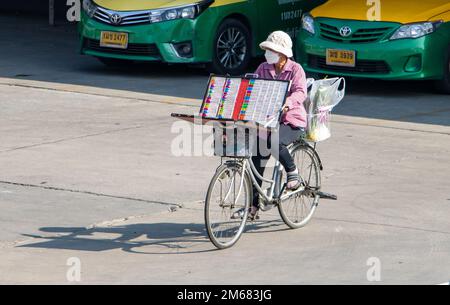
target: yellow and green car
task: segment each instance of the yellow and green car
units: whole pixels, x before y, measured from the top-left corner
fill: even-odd
[[[334,74],[353,77],[373,78],[387,80],[435,80],[439,88],[450,94],[450,0],[371,0],[367,1],[355,0],[329,0],[328,2],[312,10],[309,14],[305,14],[302,20],[302,30],[297,43],[297,58],[308,72],[320,74]]]
[[[299,32],[303,13],[325,2],[325,0],[129,0],[84,0],[82,16],[79,28],[81,39],[81,52],[101,59],[104,63],[112,64],[126,60],[137,61],[160,61],[168,63],[185,63],[206,64],[214,72],[224,74],[240,74],[244,72],[252,57],[261,54],[258,45],[273,30],[284,30],[294,35]]]

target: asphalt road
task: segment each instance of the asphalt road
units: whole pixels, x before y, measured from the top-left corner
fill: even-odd
[[[171,151],[173,121],[169,116],[171,112],[193,113],[198,109],[208,75],[202,69],[159,64],[136,65],[126,70],[116,70],[104,67],[94,59],[77,54],[76,31],[71,26],[47,27],[45,21],[0,15],[0,38],[3,43],[0,53],[0,283],[72,283],[67,279],[68,259],[75,257],[81,261],[81,283],[216,284],[439,284],[450,280],[450,167],[450,98],[434,93],[431,83],[350,81],[347,98],[339,107],[333,119],[333,138],[318,147],[325,164],[323,175],[324,189],[340,196],[337,202],[322,202],[312,223],[302,230],[289,231],[274,210],[263,215],[261,221],[253,225],[234,248],[217,252],[206,238],[203,221],[203,201],[208,184],[219,161],[215,158],[195,157],[175,157]],[[374,260],[380,263],[380,282],[369,282],[367,275]]]

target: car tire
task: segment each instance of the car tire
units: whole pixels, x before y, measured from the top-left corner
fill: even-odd
[[[117,68],[123,68],[131,65],[132,63],[133,65],[133,61],[120,59],[110,58],[97,57],[98,60],[106,66],[108,67]]]
[[[213,49],[213,57],[212,61],[208,66],[209,73],[210,72],[223,75],[231,75],[235,76],[244,74],[250,63],[252,55],[251,41],[251,33],[247,26],[237,19],[226,19],[219,27],[214,40]]]
[[[446,94],[450,94],[450,46],[447,52],[445,64],[444,69],[445,67],[444,73],[444,77],[443,79],[436,82],[437,89],[441,92]]]

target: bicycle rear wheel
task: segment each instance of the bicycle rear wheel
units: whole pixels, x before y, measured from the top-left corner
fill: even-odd
[[[205,204],[205,220],[207,232],[210,240],[218,249],[224,249],[232,247],[240,238],[245,228],[252,196],[252,190],[249,178],[241,165],[232,163],[234,164],[226,164],[218,169],[212,180],[207,193]]]
[[[312,218],[318,205],[318,200],[313,192],[320,190],[321,184],[320,164],[312,147],[304,144],[298,144],[291,149],[291,154],[293,157],[305,185],[305,191],[296,194],[281,202],[278,207],[282,219],[290,228],[295,229],[301,228],[307,225]],[[284,171],[282,176],[286,177],[286,173]]]

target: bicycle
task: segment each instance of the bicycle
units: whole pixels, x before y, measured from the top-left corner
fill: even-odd
[[[321,159],[316,149],[317,143],[328,139],[331,135],[329,127],[331,110],[341,102],[345,95],[345,78],[340,78],[317,80],[307,78],[308,97],[305,101],[308,111],[307,142],[305,134],[292,144],[288,148],[296,163],[303,184],[297,191],[286,191],[286,185],[283,180],[287,175],[279,161],[276,162],[271,179],[266,179],[259,174],[251,158],[251,149],[246,147],[250,144],[247,129],[244,133],[238,129],[249,127],[253,130],[263,129],[273,131],[278,126],[286,99],[290,82],[258,79],[258,75],[248,74],[243,78],[236,78],[211,76],[199,115],[171,114],[176,118],[195,124],[205,125],[212,123],[223,131],[231,127],[232,133],[218,133],[214,127],[215,155],[221,157],[221,163],[211,181],[206,195],[204,217],[209,240],[219,249],[229,248],[236,244],[244,232],[253,196],[253,187],[257,190],[260,201],[260,210],[265,212],[277,206],[284,223],[292,229],[298,229],[307,225],[311,220],[321,199],[337,200],[337,196],[321,192],[321,172],[323,168]],[[267,92],[261,91],[261,86],[269,86],[272,91],[270,103],[264,103]],[[267,191],[263,190],[256,179],[271,185]],[[267,82],[277,82],[278,95]],[[253,90],[258,80],[260,92],[256,94]],[[225,151],[217,153],[216,149],[221,143]],[[251,108],[249,101],[252,96],[256,99]],[[244,143],[244,149],[236,149]],[[225,140],[230,134],[232,141]],[[231,90],[233,79],[235,88]],[[264,106],[256,107],[258,103]],[[284,91],[285,95],[279,95]]]
[[[253,185],[260,195],[260,210],[264,212],[277,206],[283,222],[292,229],[298,229],[307,225],[312,219],[321,198],[337,200],[337,196],[321,192],[321,172],[323,168],[322,162],[316,149],[317,143],[311,145],[302,137],[292,144],[288,148],[296,163],[303,183],[298,190],[291,192],[285,191],[287,184],[282,182],[286,174],[280,162],[276,162],[272,175],[272,179],[267,179],[261,176],[256,169],[250,156],[234,157],[221,157],[222,161],[211,181],[205,200],[205,223],[209,239],[219,249],[226,249],[235,245],[244,233],[253,196]],[[258,183],[257,178],[269,184],[270,188],[265,192]],[[217,221],[213,216],[218,216]],[[229,160],[223,162],[224,158]]]

